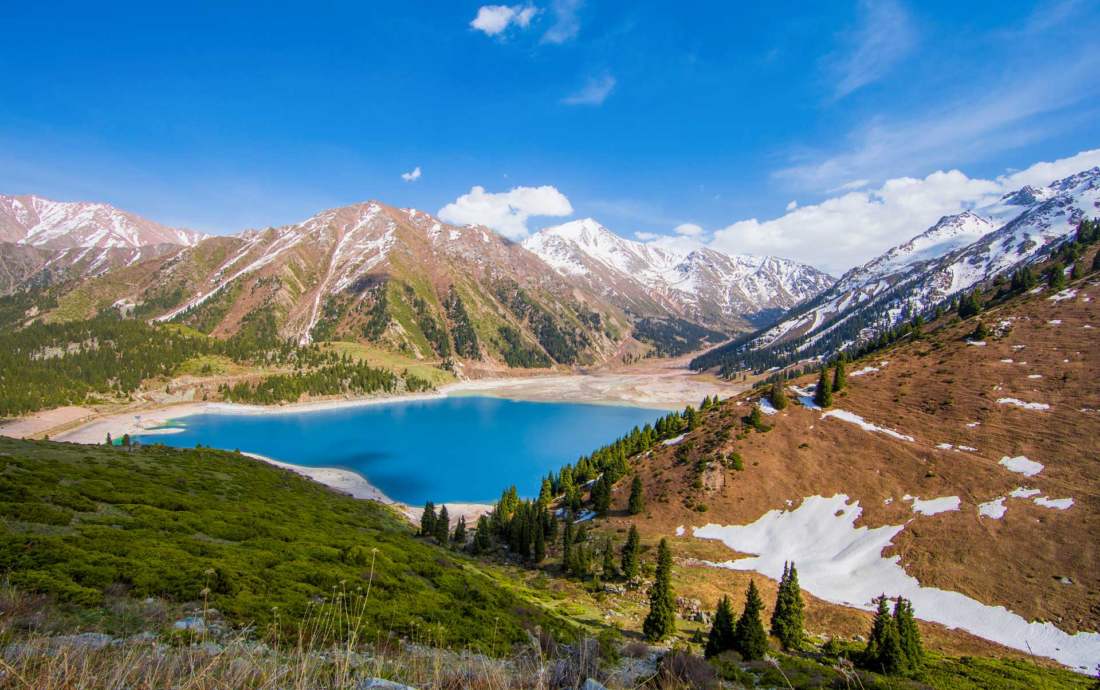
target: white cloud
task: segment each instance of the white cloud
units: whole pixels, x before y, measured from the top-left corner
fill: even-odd
[[[717,231],[709,244],[712,248],[731,253],[774,254],[809,263],[837,275],[924,231],[941,217],[993,201],[1001,195],[1027,184],[1042,186],[1062,177],[1100,164],[1100,148],[1053,162],[1037,163],[1024,170],[991,180],[969,177],[958,170],[938,171],[923,178],[902,177],[888,180],[878,188],[846,193],[813,205],[798,207],[775,219],[761,221],[755,218],[739,221]]]
[[[1015,172],[999,177],[998,181],[1005,190],[1013,190],[1027,185],[1036,186],[1044,186],[1054,180],[1063,178],[1080,171],[1100,166],[1100,148],[1081,152],[1073,156],[1049,162],[1043,162],[1037,163],[1024,170]]]
[[[788,212],[793,210],[797,208],[799,203],[795,200],[791,200],[785,207]]]
[[[402,179],[407,182],[414,182],[420,178],[422,174],[421,168],[417,165],[412,171],[400,174]]]
[[[547,43],[558,44],[564,43],[576,37],[579,32],[580,26],[578,12],[584,0],[554,0],[551,6],[551,10],[555,18],[555,22],[543,36],[542,41]]]
[[[661,235],[657,233],[648,232],[642,231],[638,231],[634,233],[636,239],[645,242],[655,240],[661,237]]]
[[[512,25],[522,28],[527,28],[539,10],[532,5],[516,5],[512,6],[498,5],[485,5],[480,7],[476,16],[470,23],[471,27],[484,33],[489,36],[495,36],[502,33]]]
[[[562,103],[569,105],[601,105],[608,97],[616,85],[616,80],[609,73],[599,77],[590,77],[580,90],[563,98]]]
[[[675,233],[682,236],[693,237],[697,237],[703,234],[704,232],[703,228],[697,224],[689,223],[683,223],[674,228]]]
[[[860,7],[860,25],[845,38],[846,48],[826,60],[834,99],[840,99],[865,86],[881,79],[894,64],[911,52],[917,41],[916,32],[908,13],[901,4],[892,0],[862,0]]]
[[[477,224],[484,225],[513,240],[518,240],[528,236],[527,219],[532,216],[567,216],[573,213],[573,209],[567,197],[551,185],[536,187],[516,187],[507,192],[490,193],[480,186],[474,186],[470,191],[444,207],[437,214],[442,220],[456,224]]]
[[[840,185],[832,189],[828,190],[828,193],[835,193],[841,191],[853,191],[865,188],[870,184],[870,180],[864,179],[857,179]]]

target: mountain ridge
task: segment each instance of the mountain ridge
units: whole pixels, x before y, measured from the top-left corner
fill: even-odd
[[[712,327],[740,330],[750,325],[762,315],[788,309],[826,289],[833,281],[829,276],[810,266],[782,258],[725,254],[706,247],[684,248],[623,238],[590,217],[542,229],[524,241],[524,246],[537,254],[560,274],[582,281],[591,289],[630,311],[645,315],[656,306],[670,310],[677,316]]]
[[[764,328],[708,352],[692,361],[695,368],[722,367],[727,373],[743,368],[760,369],[827,357],[853,347],[919,315],[927,317],[936,306],[982,282],[1002,276],[1019,265],[1041,260],[1053,247],[1072,234],[1080,220],[1100,214],[1100,166],[1056,180],[1041,188],[1026,187],[1006,194],[986,206],[942,217],[935,225],[859,267],[849,270],[829,289]]]

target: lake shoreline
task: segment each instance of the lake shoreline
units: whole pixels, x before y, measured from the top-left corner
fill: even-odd
[[[264,416],[307,413],[463,397],[486,397],[529,402],[554,402],[635,407],[659,410],[679,409],[684,404],[695,404],[706,395],[734,395],[738,387],[700,379],[682,372],[657,374],[648,372],[630,372],[470,380],[448,384],[434,391],[403,395],[321,400],[269,406],[221,402],[184,402],[134,410],[97,415],[54,437],[58,441],[91,444],[104,443],[108,434],[117,439],[127,434],[145,436],[175,433],[183,429],[170,426],[173,421],[201,414]],[[418,524],[423,508],[402,503],[388,496],[359,473],[348,469],[293,464],[242,450],[242,454],[297,473],[332,489],[363,500],[372,500],[392,506],[414,523]],[[487,503],[445,503],[453,520],[463,514],[469,524],[492,508]]]
[[[340,468],[303,466],[277,460],[260,454],[242,451],[242,455],[295,473],[357,499],[375,501],[392,507],[414,524],[418,524],[424,509],[394,500],[368,481],[364,476],[357,472]],[[476,522],[477,518],[491,511],[493,506],[489,504],[452,502],[441,504],[446,506],[452,522],[464,516],[469,526]]]

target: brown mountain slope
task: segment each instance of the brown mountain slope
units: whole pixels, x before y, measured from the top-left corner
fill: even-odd
[[[1095,385],[1100,369],[1100,283],[1094,275],[1053,300],[1048,290],[1013,300],[981,316],[999,334],[976,346],[965,342],[977,320],[958,322],[953,316],[926,329],[924,338],[893,347],[851,366],[848,389],[834,396],[831,416],[796,403],[764,420],[773,427],[769,432],[743,431],[742,421],[760,392],[726,401],[679,443],[654,450],[639,466],[646,485],[648,511],[638,525],[651,535],[668,535],[686,525],[685,549],[714,561],[738,557],[718,542],[692,539],[692,525],[749,525],[771,510],[795,511],[807,497],[845,494],[863,510],[855,526],[905,525],[882,555],[900,557],[900,565],[922,585],[958,592],[987,605],[1001,605],[1028,620],[1048,620],[1067,633],[1100,628],[1100,552],[1094,535],[1100,534],[1100,464],[1095,450],[1100,424],[1100,392]],[[925,500],[958,496],[958,509],[927,515],[915,512],[913,496]],[[1034,477],[1012,472],[1000,460],[1022,456],[1044,465]],[[899,435],[868,429],[834,415],[839,409]],[[729,470],[723,460],[733,451],[743,457],[744,471]],[[1035,499],[1074,499],[1070,508],[1043,507]],[[1000,519],[978,513],[981,503],[993,513],[998,498],[1006,509]],[[1042,410],[1021,408],[1006,399],[1051,406]],[[1026,487],[1038,491],[1027,497],[1012,497],[1013,490]],[[621,486],[615,497],[625,508],[625,491]],[[792,383],[806,388],[814,382],[808,377]]]
[[[449,226],[422,212],[367,202],[320,213],[299,224],[209,239],[149,260],[137,259],[89,280],[74,281],[56,290],[58,307],[46,318],[83,318],[109,307],[121,307],[144,319],[181,322],[216,336],[231,336],[244,328],[269,330],[302,343],[337,340],[374,342],[416,358],[483,362],[526,367],[585,364],[601,361],[614,354],[629,332],[629,324],[622,312],[558,277],[533,253],[485,228]]]

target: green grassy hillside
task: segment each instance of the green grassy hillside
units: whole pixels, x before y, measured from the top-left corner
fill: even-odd
[[[111,628],[105,596],[122,592],[134,600],[154,597],[181,604],[207,601],[232,623],[264,631],[276,617],[285,622],[305,619],[310,606],[338,591],[372,590],[364,606],[365,639],[392,633],[432,639],[445,646],[467,646],[499,653],[528,638],[524,630],[538,626],[561,637],[572,637],[572,627],[526,598],[522,586],[504,583],[494,567],[478,563],[415,538],[409,525],[387,506],[346,497],[292,473],[237,454],[206,449],[180,450],[154,446],[135,450],[0,439],[0,570],[18,590],[50,594],[63,606]]]

